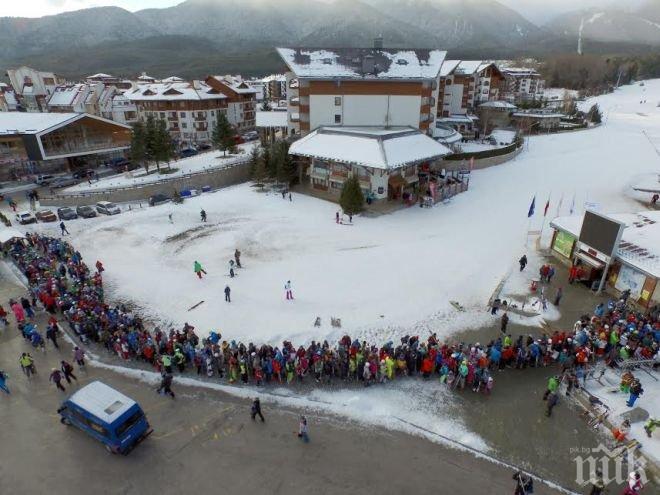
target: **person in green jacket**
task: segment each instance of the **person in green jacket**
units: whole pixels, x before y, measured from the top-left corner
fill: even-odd
[[[552,393],[556,393],[559,387],[559,380],[557,376],[553,376],[549,378],[548,382],[547,389],[544,394],[543,399],[543,400],[547,400],[548,396]]]
[[[202,280],[202,273],[206,275],[207,273],[203,268],[201,264],[198,261],[194,261],[194,271],[200,280],[201,278]]]
[[[644,428],[648,437],[651,438],[655,429],[659,426],[660,426],[660,420],[655,418],[650,418],[644,426]]]

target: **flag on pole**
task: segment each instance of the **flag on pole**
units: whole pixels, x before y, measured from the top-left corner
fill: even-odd
[[[563,192],[560,198],[560,199],[560,200],[558,204],[557,211],[557,216],[561,215],[560,214],[561,208],[563,204]]]
[[[576,197],[574,192],[574,196],[573,196],[569,212],[571,216],[574,212],[575,208],[575,201]]]
[[[528,218],[530,218],[534,215],[535,209],[535,196],[534,196],[529,208],[528,214]]]
[[[549,197],[548,199],[545,206],[544,211],[544,217],[548,216],[547,215],[550,204]]]

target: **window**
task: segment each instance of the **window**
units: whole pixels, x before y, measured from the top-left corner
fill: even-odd
[[[339,114],[335,114],[335,124],[340,124],[341,122],[341,115]]]
[[[187,123],[183,122],[181,125],[182,128],[185,129],[187,128]]]
[[[342,102],[342,100],[341,96],[338,96],[334,98],[334,102],[335,106],[341,106]]]
[[[185,118],[186,116],[186,112],[180,112],[180,116],[181,118]]]
[[[125,432],[140,421],[143,416],[142,411],[137,411],[132,415],[117,429],[116,433],[118,437],[122,437]]]

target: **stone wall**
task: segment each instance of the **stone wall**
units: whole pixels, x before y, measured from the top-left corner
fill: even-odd
[[[146,200],[154,194],[161,193],[171,197],[175,190],[179,191],[189,189],[201,189],[206,186],[212,189],[217,189],[249,181],[249,160],[245,160],[225,167],[162,180],[157,182],[134,186],[71,194],[58,194],[48,197],[40,197],[40,205],[45,206],[69,206],[92,205],[99,201],[109,201],[117,203]]]

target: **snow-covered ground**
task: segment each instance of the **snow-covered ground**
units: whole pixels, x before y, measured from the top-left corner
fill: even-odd
[[[631,410],[626,403],[630,395],[621,392],[619,388],[621,377],[609,368],[599,382],[590,379],[586,385],[587,390],[598,398],[610,408],[608,420],[614,425],[620,425],[625,418],[625,414]],[[647,411],[652,418],[660,418],[660,387],[656,371],[655,378],[648,373],[641,370],[633,371],[635,377],[639,379],[642,385],[644,392],[634,405]],[[631,423],[630,436],[638,440],[642,445],[642,451],[660,463],[660,437],[656,431],[652,438],[648,438],[644,429],[644,421]]]
[[[261,195],[245,184],[193,199],[180,206],[168,205],[85,222],[69,222],[73,240],[87,258],[101,259],[106,264],[110,295],[133,300],[155,318],[179,324],[189,321],[203,333],[216,328],[231,337],[279,342],[283,338],[306,339],[335,337],[342,332],[387,339],[406,333],[436,331],[445,335],[462,327],[481,325],[488,317],[483,310],[494,288],[522,254],[533,250],[525,247],[529,204],[536,195],[536,214],[532,219],[531,230],[540,229],[544,202],[550,197],[549,219],[558,214],[567,215],[575,197],[575,213],[583,213],[585,201],[604,211],[636,211],[640,204],[622,193],[637,176],[657,171],[660,160],[643,131],[660,137],[660,109],[653,104],[640,105],[640,91],[660,97],[660,81],[650,81],[644,86],[627,86],[613,94],[597,98],[606,117],[606,126],[577,133],[533,137],[520,156],[505,165],[473,172],[469,191],[454,198],[450,204],[428,209],[410,208],[376,218],[354,218],[354,226],[335,225],[336,204],[294,194],[293,202],[283,201],[279,195]],[[228,278],[228,263],[236,247],[242,251],[244,267],[235,279]],[[192,265],[198,259],[209,273],[201,282],[193,275]],[[283,285],[291,279],[296,301],[285,301]],[[448,301],[455,299],[472,311],[457,313]],[[223,289],[228,283],[232,290],[232,304],[223,303]],[[341,318],[343,329],[337,331],[329,326],[331,316]],[[199,210],[208,212],[209,224],[200,224]],[[324,321],[321,329],[312,326],[317,315]],[[202,300],[206,302],[189,313],[187,309]],[[166,220],[169,212],[175,213],[173,225]]]
[[[156,172],[156,166],[152,164],[150,168],[151,173],[146,174],[144,168],[139,168],[130,172],[109,176],[93,182],[91,184],[86,181],[71,187],[62,190],[62,193],[78,193],[121,188],[131,186],[146,184],[206,170],[225,167],[248,157],[255,142],[238,145],[238,154],[223,156],[223,152],[217,151],[206,152],[190,157],[170,162],[169,167],[178,170],[167,174],[160,174]],[[166,170],[169,165],[161,163],[161,169]]]
[[[659,171],[660,159],[646,135],[660,136],[660,80],[646,82],[645,87],[630,86],[596,99],[604,113],[604,125],[587,131],[531,137],[521,155],[506,164],[473,172],[469,191],[454,198],[451,203],[430,209],[411,208],[375,218],[355,217],[353,227],[335,224],[337,205],[294,193],[292,203],[276,194],[260,194],[246,184],[188,200],[182,205],[168,205],[123,213],[118,216],[68,222],[71,239],[91,265],[98,259],[103,261],[109,297],[135,302],[149,316],[163,323],[193,324],[201,335],[218,328],[227,339],[278,343],[287,338],[297,344],[310,340],[334,339],[344,333],[384,342],[412,332],[425,339],[432,330],[443,336],[462,329],[480,326],[494,318],[484,309],[493,291],[525,252],[533,263],[533,241],[526,247],[528,226],[539,231],[547,198],[551,203],[546,224],[556,215],[567,215],[573,202],[575,214],[582,214],[586,202],[604,212],[640,211],[639,203],[624,193],[641,176]],[[356,409],[388,411],[394,401],[404,402],[398,394],[372,392],[355,400]],[[234,280],[228,277],[228,262],[236,248],[241,249],[243,266]],[[200,261],[209,274],[200,281],[193,274],[193,261]],[[317,392],[336,405],[353,399],[325,392]],[[286,301],[283,287],[290,279],[296,300]],[[429,414],[426,420],[452,423],[445,414]],[[527,215],[532,198],[536,196],[536,213],[529,225]],[[331,328],[330,317],[342,318],[342,329]],[[458,313],[449,301],[458,300],[468,311]],[[232,302],[224,303],[223,289],[230,285]],[[199,210],[207,210],[208,224],[199,223]],[[58,226],[40,224],[37,228],[55,233]],[[323,319],[320,329],[312,326],[317,315]],[[465,438],[464,429],[458,424],[455,435]],[[511,281],[512,294],[522,282]],[[201,301],[206,301],[191,312],[187,309]],[[478,438],[466,441],[481,448]],[[417,421],[409,411],[398,411]],[[168,213],[173,213],[173,225],[168,222]]]

